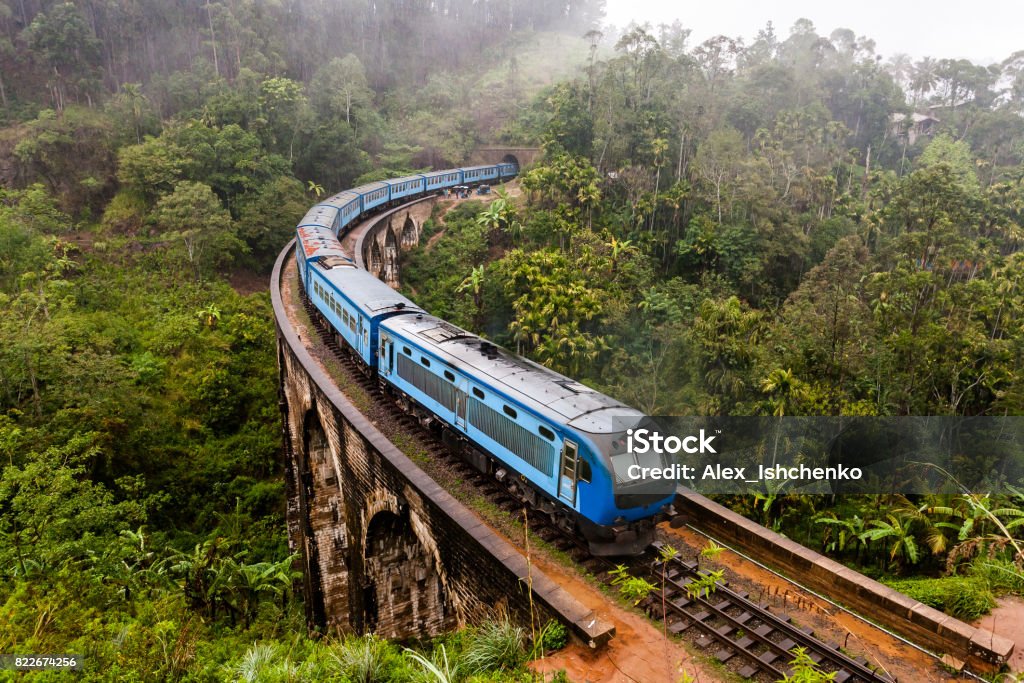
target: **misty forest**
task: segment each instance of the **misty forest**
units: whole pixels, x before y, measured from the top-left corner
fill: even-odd
[[[877,54],[871,37],[800,21],[791,27],[767,26],[753,39],[719,36],[698,44],[684,24],[604,28],[602,0],[559,5],[541,0],[358,1],[0,0],[0,651],[86,652],[89,680],[428,680],[438,652],[470,662],[452,680],[529,680],[530,635],[503,623],[484,624],[408,648],[371,637],[309,638],[287,541],[274,327],[267,284],[274,260],[316,198],[372,180],[462,165],[471,150],[486,143],[541,147],[545,155],[491,202],[467,201],[428,222],[423,240],[403,265],[403,292],[425,309],[652,415],[1004,416],[1024,414],[1024,53],[991,65],[950,58]],[[719,498],[720,503],[958,618],[976,620],[1007,594],[1024,594],[1024,495],[950,494],[833,498],[781,493]]]

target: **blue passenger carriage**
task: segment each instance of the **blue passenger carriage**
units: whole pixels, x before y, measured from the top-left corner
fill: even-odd
[[[308,292],[310,264],[325,258],[333,264],[337,258],[354,265],[341,251],[341,246],[331,227],[334,220],[335,210],[326,206],[318,205],[309,210],[297,229],[296,252],[296,263],[304,289]]]
[[[504,162],[497,165],[499,177],[503,180],[511,178],[518,174],[518,166],[513,163]]]
[[[673,482],[635,483],[616,477],[611,458],[625,445],[624,428],[642,421],[644,415],[577,382],[513,354],[431,315],[395,316],[380,323],[378,372],[383,381],[441,420],[467,444],[471,463],[503,481],[518,472],[529,486],[508,481],[531,505],[553,515],[568,530],[582,532],[594,554],[633,554],[642,550],[652,539],[654,522],[669,515],[675,492]]]
[[[425,181],[422,175],[411,176],[382,181],[390,187],[390,197],[391,201],[419,194],[425,191]]]
[[[387,204],[390,200],[390,186],[383,182],[374,182],[353,189],[352,191],[360,196],[361,203],[360,207],[362,212],[366,212],[374,208]]]
[[[300,239],[300,244],[307,254],[304,282],[307,294],[323,318],[351,348],[366,367],[375,369],[377,365],[377,331],[379,322],[394,314],[422,312],[412,302],[364,270],[357,268],[353,262],[341,252],[341,244],[335,239],[331,242],[307,231],[304,239]],[[326,232],[322,227],[315,230]]]
[[[426,191],[431,192],[454,186],[462,183],[462,173],[457,169],[451,170],[430,172],[423,174],[425,181]]]
[[[343,234],[347,228],[360,214],[360,208],[359,195],[351,191],[344,191],[331,197],[317,205],[331,208],[336,212],[332,226],[332,231],[337,235]]]
[[[462,183],[469,185],[498,179],[499,173],[497,164],[487,166],[477,166],[460,169],[463,173],[463,178]]]

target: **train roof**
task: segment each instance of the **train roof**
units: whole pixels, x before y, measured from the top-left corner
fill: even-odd
[[[326,206],[336,208],[342,208],[354,200],[358,200],[359,195],[350,190],[345,190],[330,197],[316,206]]]
[[[298,238],[307,261],[316,259],[329,264],[338,265],[345,265],[345,261],[353,265],[351,260],[344,252],[338,239],[330,228],[311,225],[297,228]]]
[[[338,288],[354,305],[372,317],[391,312],[404,311],[422,313],[422,309],[418,308],[412,301],[366,271],[358,268],[329,269],[323,277]]]
[[[448,169],[446,170],[431,171],[423,173],[422,175],[428,177],[433,177],[452,174],[456,174],[459,169]]]
[[[398,184],[398,183],[418,180],[422,179],[422,174],[416,174],[414,175],[384,180],[383,183],[390,185]]]
[[[351,189],[350,192],[360,195],[362,195],[375,190],[388,187],[386,183],[378,181],[362,185],[358,187]]]
[[[331,228],[338,209],[328,205],[322,204],[318,204],[309,209],[297,227],[318,227]]]
[[[466,167],[462,167],[460,170],[464,171],[484,169],[495,168],[500,164],[488,164],[486,165],[482,165]]]
[[[643,418],[642,413],[578,382],[510,352],[434,316],[422,315],[393,318],[385,323],[389,329],[402,333],[429,349],[454,368],[502,391],[522,404],[559,423],[565,423],[580,431],[595,434],[619,431],[613,423],[614,418]]]

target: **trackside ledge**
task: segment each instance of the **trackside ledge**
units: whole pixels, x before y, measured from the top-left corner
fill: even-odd
[[[764,564],[779,570],[799,583],[834,599],[872,621],[887,627],[937,655],[950,655],[965,662],[974,670],[984,672],[997,671],[1008,659],[1014,648],[1014,643],[1008,639],[969,625],[915,600],[772,531],[680,485],[677,490],[676,507],[695,528],[743,551]]]

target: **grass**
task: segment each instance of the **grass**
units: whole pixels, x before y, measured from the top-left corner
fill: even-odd
[[[972,621],[988,613],[996,604],[995,597],[986,582],[970,577],[944,577],[940,578],[889,580],[885,582],[892,588],[924,604],[940,610],[952,616],[965,621]]]
[[[462,659],[463,666],[473,675],[498,670],[514,670],[524,663],[526,656],[525,650],[526,638],[525,630],[506,620],[486,623],[477,632]]]

